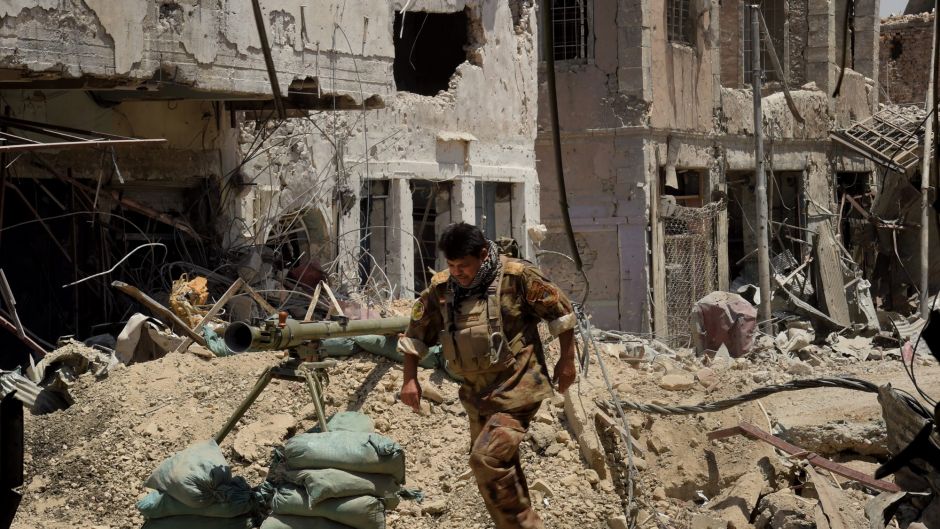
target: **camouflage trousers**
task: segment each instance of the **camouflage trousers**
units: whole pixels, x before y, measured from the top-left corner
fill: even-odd
[[[540,404],[519,409],[487,415],[480,415],[468,403],[463,403],[469,418],[471,433],[471,447],[469,465],[475,477],[480,493],[497,529],[544,529],[543,522],[531,505],[527,483],[521,467],[518,449],[528,427]]]

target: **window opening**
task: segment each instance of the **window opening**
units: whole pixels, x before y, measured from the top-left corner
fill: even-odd
[[[434,96],[448,88],[450,80],[459,65],[467,60],[467,51],[469,27],[467,14],[463,11],[452,13],[433,13],[408,11],[406,17],[397,11],[395,16],[393,37],[395,54],[393,65],[394,79],[398,90],[429,96]]]
[[[588,31],[587,20],[586,0],[553,0],[552,5],[553,29],[553,54],[555,60],[566,60],[587,58],[587,35]]]
[[[784,0],[763,0],[760,4],[760,10],[769,31],[778,58],[782,67],[788,64],[789,58],[784,55],[785,30],[784,26],[786,18]],[[747,6],[743,11],[742,21],[744,40],[744,59],[743,70],[745,83],[751,83],[753,70],[752,63],[753,38],[752,34],[751,11]],[[764,78],[768,81],[782,81],[773,68],[770,52],[763,40],[760,40],[761,54],[761,66],[764,73]],[[762,39],[762,35],[757,36]]]
[[[667,15],[667,35],[670,42],[692,45],[693,41],[692,21],[690,4],[691,0],[668,0],[666,5]]]
[[[434,270],[437,256],[436,241],[437,197],[440,184],[428,181],[412,180],[413,209],[412,213],[415,239],[414,266],[414,291],[420,292],[427,288],[431,275],[429,270]]]

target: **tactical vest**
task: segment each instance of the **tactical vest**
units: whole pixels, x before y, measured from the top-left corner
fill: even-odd
[[[501,304],[501,288],[503,276],[502,270],[487,289],[485,298],[467,299],[460,304],[465,307],[469,306],[467,311],[460,311],[461,307],[454,307],[454,294],[452,289],[447,286],[445,298],[441,304],[444,325],[440,337],[443,354],[448,363],[448,369],[459,375],[476,375],[499,372],[514,368],[516,355],[521,351],[525,344],[521,332],[509,341],[503,331]],[[458,315],[454,322],[453,315]]]

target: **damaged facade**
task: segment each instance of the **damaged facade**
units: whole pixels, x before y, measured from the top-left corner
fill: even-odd
[[[754,218],[754,153],[750,13],[743,1],[708,2],[623,0],[616,2],[586,2],[576,23],[587,44],[573,53],[555,44],[562,143],[572,220],[591,286],[588,307],[599,326],[654,334],[681,344],[690,342],[686,322],[691,305],[710,291],[757,281],[756,234],[747,220]],[[838,96],[831,96],[839,79],[846,1],[776,0],[762,2],[761,8],[783,70],[783,79],[773,70],[765,48],[762,52],[765,81],[763,100],[766,164],[771,215],[771,256],[783,276],[797,268],[813,252],[812,239],[821,230],[845,236],[837,221],[842,193],[864,194],[881,181],[873,163],[829,139],[830,132],[871,116],[878,106],[879,30],[878,1],[855,2],[845,70]],[[564,251],[548,125],[541,112],[537,150],[542,191],[542,217],[552,233],[546,246]],[[567,278],[566,287],[577,289],[581,282],[558,263],[551,275]],[[781,81],[786,81],[803,122],[798,121],[785,102]]]
[[[435,231],[460,219],[485,224],[488,235],[514,235],[531,255],[526,228],[539,220],[534,148],[536,111],[535,11],[527,1],[292,2],[262,5],[262,17],[288,119],[276,119],[268,74],[250,2],[134,1],[127,2],[16,0],[0,7],[0,109],[9,118],[128,137],[166,139],[166,143],[69,147],[5,152],[0,199],[0,262],[16,293],[21,319],[43,340],[53,340],[66,329],[80,337],[107,331],[100,322],[126,319],[126,303],[101,280],[61,287],[119,264],[116,275],[147,292],[170,292],[170,282],[184,272],[204,274],[221,285],[240,274],[277,306],[285,301],[289,291],[315,283],[304,276],[311,268],[331,274],[351,295],[360,290],[379,300],[410,296],[425,285],[428,268],[436,268]],[[4,128],[6,145],[50,140],[34,133]]]

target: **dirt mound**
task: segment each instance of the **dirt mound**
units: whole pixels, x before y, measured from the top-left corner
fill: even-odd
[[[72,388],[76,405],[50,415],[27,417],[27,485],[14,528],[135,528],[143,524],[134,503],[146,493],[142,483],[161,460],[195,441],[211,438],[254,384],[259,373],[282,358],[278,353],[255,353],[205,361],[190,355],[171,354],[157,361],[114,369],[104,381],[85,374]],[[755,502],[770,492],[789,488],[795,470],[766,445],[738,437],[709,443],[706,432],[746,421],[768,430],[770,421],[790,427],[877,419],[880,411],[873,396],[830,390],[814,390],[764,399],[764,410],[755,402],[722,412],[695,416],[650,416],[631,412],[630,430],[636,439],[637,497],[640,527],[656,527],[656,518],[676,528],[691,526],[694,518],[733,516],[710,507],[738,489],[747,489]],[[361,354],[343,360],[331,373],[326,393],[327,413],[354,409],[371,415],[378,430],[402,444],[407,454],[407,485],[425,491],[424,503],[404,502],[387,517],[390,529],[485,528],[492,527],[467,465],[469,438],[464,410],[457,399],[457,386],[438,371],[419,374],[432,401],[423,401],[421,414],[415,414],[396,400],[402,376],[400,366],[382,358]],[[533,498],[548,527],[615,528],[624,508],[614,478],[582,448],[583,424],[569,423],[564,399],[558,396],[544,403],[521,451]],[[690,404],[732,396],[768,383],[791,380],[788,358],[765,356],[704,369],[700,361],[690,356],[639,363],[621,359],[621,347],[604,345],[603,354],[619,395],[625,400],[671,404]],[[256,486],[265,478],[271,447],[315,425],[315,414],[303,384],[274,380],[221,446],[235,472]],[[841,372],[905,387],[902,366],[894,361],[844,363],[840,361],[815,366],[813,377]],[[570,392],[585,418],[594,417],[598,402],[610,399],[595,362]],[[934,394],[940,393],[940,372],[934,367],[920,369],[921,385]],[[873,464],[871,458],[845,453],[839,459]],[[547,350],[551,366],[556,347],[551,343]]]

